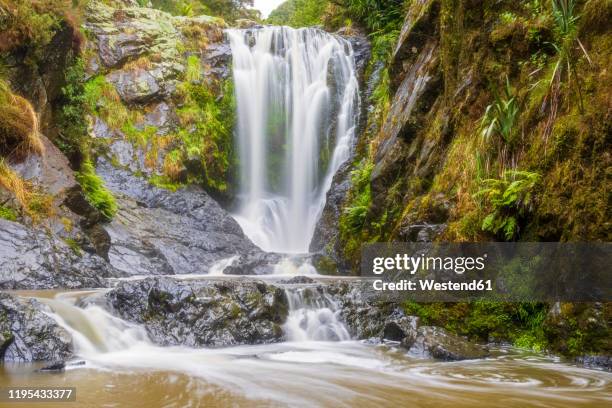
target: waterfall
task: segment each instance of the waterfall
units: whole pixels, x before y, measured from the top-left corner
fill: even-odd
[[[326,194],[331,185],[333,176],[343,162],[349,157],[359,112],[359,93],[352,48],[348,41],[315,28],[296,29],[270,26],[251,30],[228,30],[233,59],[233,73],[237,106],[237,143],[240,167],[239,205],[235,217],[248,237],[264,250],[287,253],[306,253],[317,222],[325,204]]]
[[[350,336],[344,324],[338,319],[339,309],[337,304],[332,297],[328,295],[325,291],[321,292],[316,288],[308,288],[289,288],[285,290],[289,306],[289,313],[284,328],[286,334],[289,341],[343,341],[350,340]]]

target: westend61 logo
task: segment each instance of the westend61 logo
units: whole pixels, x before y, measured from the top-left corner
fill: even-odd
[[[403,301],[407,299],[428,302],[440,301],[444,302],[477,300],[514,301],[557,301],[580,302],[612,300],[612,245],[608,243],[517,243],[488,242],[484,243],[382,243],[370,244],[362,246],[361,276],[367,279],[363,282],[374,295],[379,294],[389,300]]]
[[[372,271],[376,276],[389,271],[406,271],[413,275],[420,270],[439,270],[452,271],[457,274],[460,275],[468,271],[476,270],[480,271],[484,270],[487,253],[479,257],[454,257],[426,256],[424,253],[419,256],[411,256],[407,254],[397,254],[393,257],[375,257],[373,260],[373,266]]]

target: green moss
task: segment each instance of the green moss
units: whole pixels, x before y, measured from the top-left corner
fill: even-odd
[[[180,142],[183,162],[189,163],[188,168],[190,175],[190,181],[202,183],[212,191],[223,193],[228,190],[228,183],[235,160],[233,149],[233,130],[235,118],[235,104],[232,80],[227,80],[217,86],[222,98],[218,99],[211,85],[201,84],[195,84],[188,82],[181,84],[180,90],[184,96],[184,103],[181,108],[177,110],[181,126],[177,133],[177,138]]]
[[[0,218],[2,218],[11,221],[16,221],[18,216],[17,212],[13,209],[12,208],[1,205],[0,206]]]
[[[115,88],[111,83],[107,82],[103,75],[98,75],[87,82],[84,86],[84,102],[89,112],[98,116],[105,121],[107,125],[114,129],[119,129],[126,124],[130,120],[129,111],[122,102]]]
[[[91,161],[83,161],[80,172],[76,173],[77,180],[80,184],[87,199],[91,205],[98,209],[103,216],[110,221],[117,212],[117,205],[114,197],[110,191],[105,187],[102,179],[95,173],[95,169]]]
[[[184,186],[184,185],[178,182],[171,180],[168,176],[164,175],[152,175],[148,180],[150,184],[160,188],[175,192],[180,188]]]
[[[404,309],[407,314],[419,316],[423,324],[441,326],[453,333],[479,341],[511,342],[517,347],[533,349],[539,351],[543,350],[549,346],[542,327],[548,311],[548,306],[541,303],[508,303],[485,301],[478,301],[471,303],[419,303],[408,301],[404,305]]]
[[[83,253],[80,244],[73,238],[67,237],[69,238],[64,238],[64,241],[69,247],[73,252],[74,254],[78,256],[82,256]]]
[[[197,55],[190,55],[187,60],[187,65],[185,73],[185,77],[186,81],[191,82],[199,82],[202,76],[201,69],[201,64],[200,60]]]

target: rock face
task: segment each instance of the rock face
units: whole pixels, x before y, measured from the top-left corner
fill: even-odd
[[[55,236],[41,229],[32,229],[18,223],[0,219],[0,289],[41,289],[64,288],[68,289],[83,288],[106,287],[105,278],[122,276],[122,274],[99,257],[85,252],[76,253],[67,243]]]
[[[40,135],[44,148],[44,157],[33,154],[28,156],[23,162],[13,165],[12,168],[25,180],[45,186],[48,193],[54,195],[60,195],[73,188],[77,185],[76,181],[67,159],[56,146],[52,144],[46,136]]]
[[[152,340],[158,345],[182,345],[194,347],[268,343],[279,341],[283,338],[282,325],[287,315],[287,300],[282,289],[259,281],[196,281],[182,282],[167,278],[149,278],[144,280],[131,282],[123,282],[106,295],[113,310],[124,319],[144,325]]]
[[[119,211],[112,222],[103,226],[110,239],[110,245],[106,255],[113,266],[129,275],[186,274],[206,274],[215,262],[235,256],[240,256],[232,265],[232,273],[245,274],[272,273],[270,264],[277,260],[277,255],[264,253],[248,240],[235,220],[224,210],[203,190],[193,186],[172,192],[154,187],[144,179],[134,176],[130,172],[116,168],[104,160],[100,160],[97,169],[98,174],[105,180],[106,186],[118,196]]]
[[[128,104],[143,103],[147,103],[160,97],[161,89],[153,75],[145,69],[136,69],[124,71],[116,71],[110,74],[107,79],[114,85],[122,100]]]
[[[22,299],[0,292],[0,362],[5,361],[23,362],[64,360],[71,357],[73,352],[72,341],[70,334],[45,313],[50,309],[33,299]]]
[[[311,252],[317,252],[325,254],[333,264],[332,269],[339,269],[343,271],[349,267],[344,266],[340,256],[337,240],[338,230],[338,222],[346,195],[351,185],[351,173],[355,147],[358,142],[358,137],[354,138],[349,157],[333,177],[332,183],[326,197],[326,202],[320,219],[316,226],[312,241],[309,248]],[[342,30],[336,33],[350,42],[354,53],[355,65],[360,82],[363,83],[366,66],[370,58],[371,46],[365,35],[359,32],[347,32]],[[360,100],[361,100],[359,125],[355,133],[356,137],[363,133],[368,105],[367,103],[373,90],[373,84],[365,87],[361,86]]]
[[[222,82],[230,76],[231,51],[223,33],[226,24],[218,19],[206,16],[190,17],[173,16],[160,10],[134,5],[130,3],[114,4],[115,8],[94,0],[89,4],[85,27],[92,33],[91,41],[87,43],[88,73],[90,77],[99,76],[116,89],[121,105],[137,116],[129,122],[109,126],[107,118],[93,117],[92,136],[109,140],[110,148],[110,155],[117,163],[133,172],[148,176],[164,174],[164,160],[168,151],[178,148],[183,142],[184,135],[192,133],[195,128],[192,123],[178,120],[178,113],[185,105],[185,75],[190,61],[193,67],[193,60],[199,62],[197,78],[191,81],[220,97]],[[144,143],[135,142],[137,138],[127,136],[124,129],[132,129],[132,133],[143,132],[146,128],[155,128]],[[175,137],[178,132],[183,137]]]

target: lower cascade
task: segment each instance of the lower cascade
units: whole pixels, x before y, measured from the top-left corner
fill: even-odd
[[[352,341],[344,325],[339,318],[340,305],[323,288],[290,284],[281,287],[287,298],[289,312],[283,326],[287,342],[214,348],[193,348],[181,345],[163,347],[154,343],[143,326],[128,322],[113,315],[106,309],[104,291],[91,294],[74,292],[61,294],[52,299],[38,298],[52,309],[48,314],[71,335],[77,362],[67,362],[64,373],[44,377],[28,368],[29,372],[21,371],[22,378],[43,379],[56,387],[72,385],[87,398],[87,393],[82,391],[93,382],[112,389],[111,398],[119,393],[129,396],[123,402],[131,406],[153,406],[160,401],[166,401],[168,406],[228,406],[267,406],[309,407],[314,406],[352,406],[350,402],[359,400],[366,406],[374,406],[383,401],[405,401],[415,397],[424,400],[433,398],[441,404],[451,401],[459,406],[472,406],[472,402],[486,404],[502,395],[518,395],[499,405],[510,408],[518,405],[567,406],[568,401],[576,406],[603,406],[609,399],[609,373],[585,369],[529,354],[525,357],[504,349],[496,356],[460,364],[422,360],[388,346],[376,347],[365,342]],[[91,407],[97,404],[112,405],[102,392],[81,403]],[[144,377],[153,380],[155,385],[133,395],[129,393],[140,386]],[[551,394],[550,387],[557,387],[558,391]],[[466,394],[471,396],[466,405]]]
[[[270,27],[228,31],[233,57],[233,73],[237,106],[237,142],[240,167],[240,182],[239,203],[236,218],[249,238],[264,250],[287,253],[308,253],[308,247],[325,203],[326,194],[331,185],[333,176],[343,162],[348,159],[354,136],[359,108],[359,90],[352,47],[348,41],[315,28]]]
[[[314,288],[294,288],[285,290],[289,306],[289,315],[284,326],[288,340],[293,341],[343,341],[350,340],[350,336],[345,326],[338,318],[339,311],[337,303],[326,292],[320,293]]]

